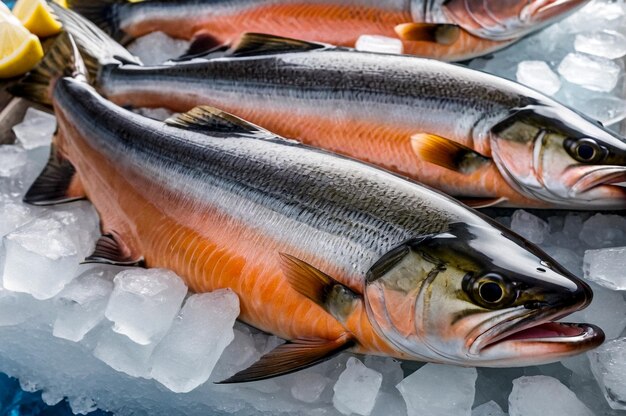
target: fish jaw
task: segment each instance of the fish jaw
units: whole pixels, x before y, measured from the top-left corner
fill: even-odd
[[[593,296],[591,289],[586,283],[579,281],[574,291],[567,295],[561,295],[562,300],[556,304],[548,298],[544,305],[517,308],[487,330],[481,332],[489,323],[479,326],[475,332],[479,334],[469,343],[468,356],[480,362],[480,366],[495,367],[512,367],[544,364],[557,361],[563,358],[585,352],[602,344],[605,338],[603,331],[595,325],[579,323],[564,323],[555,321],[576,311],[583,309],[589,305]]]
[[[500,41],[517,39],[536,31],[563,18],[577,10],[590,0],[533,0],[529,2],[518,0],[453,0],[446,3],[443,7],[445,12],[451,20],[476,36],[487,39]]]
[[[626,207],[626,188],[624,185],[626,182],[626,167],[622,166],[598,166],[600,167],[587,168],[575,167],[571,169],[573,175],[579,179],[570,187],[570,196],[571,200],[578,200],[588,208],[623,209]]]

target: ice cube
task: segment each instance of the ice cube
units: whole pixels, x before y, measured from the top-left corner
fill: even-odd
[[[2,219],[0,222],[0,237],[10,233],[33,218],[31,214],[32,210],[26,205],[19,203],[15,203],[11,201],[8,201],[4,203],[0,203],[0,218]]]
[[[400,39],[377,35],[362,35],[356,40],[355,49],[361,51],[378,53],[401,54],[403,53],[403,45]]]
[[[86,415],[96,410],[97,406],[94,400],[88,397],[78,396],[80,397],[73,397],[67,398],[71,409],[74,414]]]
[[[618,32],[610,30],[601,30],[603,31],[587,32],[576,35],[575,46],[576,51],[592,55],[599,56],[610,59],[615,59],[623,57],[626,53],[626,37],[622,34]]]
[[[574,373],[579,377],[584,378],[589,378],[591,375],[591,371],[588,358],[586,354],[581,354],[570,357],[561,360],[561,364],[568,369]]]
[[[464,415],[470,416],[475,393],[475,385],[477,377],[476,369],[428,363],[403,380],[397,387],[404,399],[407,406],[408,416],[421,416],[425,415],[434,416]]]
[[[601,122],[606,126],[609,126],[619,122],[626,118],[626,100],[618,97],[607,95],[609,96],[597,97],[584,101],[584,111],[588,116]]]
[[[12,127],[18,142],[24,149],[33,149],[42,146],[46,146],[50,144],[53,135],[56,129],[56,118],[52,115],[34,108],[28,108],[22,122]]]
[[[493,401],[489,401],[473,409],[472,408],[471,416],[506,416],[505,412],[501,408],[498,404]]]
[[[521,377],[513,381],[513,388],[509,398],[509,416],[560,416],[564,415],[573,416],[593,416],[593,413],[577,398],[575,394],[558,380],[552,377],[541,375],[536,376],[527,376]]]
[[[0,179],[14,176],[20,173],[28,161],[27,152],[21,147],[14,145],[0,145]]]
[[[611,408],[619,410],[626,410],[626,383],[625,379],[626,371],[626,336],[612,341],[607,342],[598,348],[587,353],[589,358],[592,372]]]
[[[63,400],[65,396],[61,393],[57,391],[49,389],[47,389],[43,391],[41,396],[43,401],[49,406],[53,406],[57,404]]]
[[[53,297],[61,291],[65,285],[74,278],[79,266],[80,257],[75,243],[65,230],[62,223],[53,217],[38,218],[3,237],[3,245],[5,250],[3,283],[5,288],[12,291],[27,293],[38,299],[48,299]]]
[[[558,76],[549,66],[545,61],[523,61],[518,64],[516,75],[517,81],[534,89],[549,95],[555,94],[561,88],[561,82]]]
[[[616,63],[608,59],[591,55],[575,52],[577,53],[569,53],[561,62],[558,67],[558,73],[570,82],[577,84],[594,91],[601,91],[608,92],[614,89],[617,83],[621,69]]]
[[[617,247],[615,248],[599,249],[586,251],[584,256],[583,265],[584,277],[588,280],[592,281],[611,290],[626,290],[626,270],[624,267],[624,261],[626,258],[626,247]]]
[[[0,326],[9,326],[18,325],[29,320],[38,313],[38,309],[41,309],[39,303],[32,296],[25,294],[12,292],[0,287]]]
[[[160,31],[156,31],[144,36],[137,38],[133,43],[129,45],[128,50],[134,55],[140,58],[145,65],[156,65],[161,64],[171,59],[180,57],[186,53],[190,43],[184,40],[172,38]]]
[[[369,368],[379,372],[383,375],[383,386],[389,386],[394,389],[396,385],[402,381],[404,377],[404,375],[401,364],[398,360],[388,357],[375,356],[371,355],[367,355],[364,359],[364,364]]]
[[[361,361],[351,356],[347,361],[346,368],[340,375],[333,388],[334,392],[333,400],[333,404],[338,411],[346,415],[354,413],[365,416],[369,416],[374,407],[376,400],[383,378],[381,374],[374,370],[367,368]]]
[[[584,322],[594,324],[603,329],[608,340],[618,337],[626,327],[626,301],[623,296],[622,293],[607,289],[590,282],[594,294],[591,305],[584,309],[566,317],[562,320],[569,322]]]
[[[291,393],[294,398],[305,403],[313,403],[317,401],[326,387],[329,383],[330,379],[321,374],[314,372],[306,372],[298,376],[291,387]]]
[[[613,247],[622,245],[626,245],[626,218],[619,215],[605,214],[596,214],[584,222],[579,234],[579,238],[588,245],[593,248],[598,248]]]
[[[175,320],[169,332],[158,345],[153,354],[151,376],[171,390],[178,393],[191,391],[208,380],[219,358],[224,350],[233,339],[234,335],[232,328],[239,314],[239,303],[237,295],[228,289],[193,295],[188,298],[179,315]]]
[[[374,408],[371,414],[373,416],[407,416],[406,406],[399,392],[395,388],[393,392],[379,391]]]
[[[227,347],[222,354],[211,375],[211,379],[215,381],[223,380],[238,372],[248,367],[258,360],[261,356],[255,345],[254,339],[250,333],[249,329],[241,324],[236,324],[234,331],[234,339]]]
[[[523,210],[518,210],[513,213],[511,224],[511,229],[525,238],[534,243],[539,244],[544,241],[549,231],[549,227],[547,223],[541,219]]]
[[[112,271],[102,268],[93,268],[84,272],[69,284],[65,288],[57,297],[58,311],[53,330],[53,336],[77,342],[83,339],[86,334],[104,319],[104,313],[108,300],[113,288],[112,277]]]
[[[171,271],[163,269],[143,269],[137,268],[120,272],[114,279],[114,289],[106,308],[105,315],[110,321],[114,322],[113,330],[128,337],[138,344],[146,345],[160,341],[170,327],[179,310],[187,292],[187,288],[181,278]]]
[[[135,377],[150,378],[150,358],[156,345],[155,344],[141,345],[134,342],[126,336],[107,330],[102,333],[93,352],[94,356],[108,365],[115,370],[129,375]]]

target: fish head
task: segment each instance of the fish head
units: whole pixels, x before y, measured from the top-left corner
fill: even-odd
[[[379,334],[405,357],[415,360],[474,366],[507,367],[546,363],[585,351],[601,344],[604,339],[603,331],[593,325],[561,323],[555,321],[591,303],[592,292],[589,286],[563,268],[537,247],[502,227],[487,222],[483,225],[452,224],[447,232],[408,241],[386,255],[370,269],[366,279],[365,302],[368,314]]]
[[[626,182],[626,142],[616,134],[605,128],[599,123],[563,106],[531,105],[516,111],[493,127],[490,133],[492,156],[500,172],[508,183],[519,192],[526,196],[543,202],[549,206],[585,209],[626,209],[626,188],[620,185]]]
[[[444,11],[451,20],[473,35],[486,39],[497,41],[515,40],[540,29],[557,21],[572,13],[588,2],[590,0],[447,0],[443,6]]]

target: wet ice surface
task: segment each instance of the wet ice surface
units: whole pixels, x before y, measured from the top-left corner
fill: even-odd
[[[511,79],[527,85],[549,95],[562,102],[583,112],[607,125],[614,124],[626,118],[626,92],[624,88],[624,66],[622,59],[626,51],[626,4],[621,1],[595,0],[573,15],[537,34],[524,39],[513,46],[489,56],[473,60],[468,66]],[[539,61],[546,64],[540,66]]]

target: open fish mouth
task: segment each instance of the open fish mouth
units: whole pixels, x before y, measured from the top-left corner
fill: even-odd
[[[557,311],[552,310],[545,311],[537,310],[529,312],[521,316],[505,321],[486,331],[477,337],[470,347],[470,353],[484,357],[487,360],[494,359],[494,366],[501,366],[497,360],[503,356],[508,356],[515,361],[513,365],[527,365],[526,358],[533,357],[533,362],[537,364],[537,355],[541,356],[547,362],[551,362],[563,357],[583,352],[599,346],[604,340],[605,336],[602,330],[594,325],[582,323],[573,323],[555,322],[559,319],[583,307],[578,307]],[[506,366],[512,366],[509,361]]]
[[[585,174],[571,187],[571,191],[575,194],[581,194],[602,186],[607,186],[623,188],[626,190],[626,167],[620,166],[608,166],[606,167],[601,167]]]

